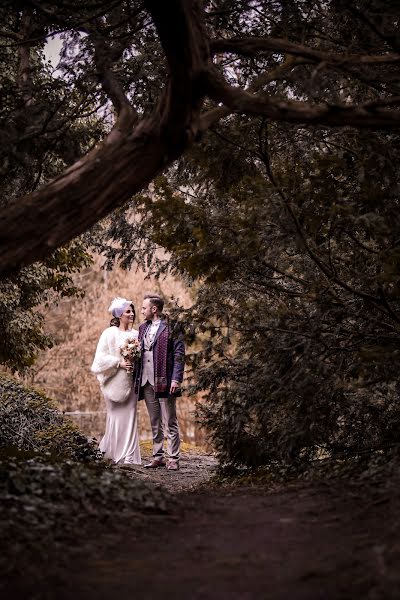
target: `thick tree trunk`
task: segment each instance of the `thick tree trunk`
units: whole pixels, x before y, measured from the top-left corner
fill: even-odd
[[[193,140],[200,129],[200,109],[204,94],[204,74],[208,68],[208,47],[202,21],[199,17],[197,3],[187,0],[171,0],[167,3],[147,0],[146,4],[157,28],[164,49],[170,72],[169,81],[156,109],[150,117],[138,123],[131,132],[127,131],[125,111],[121,110],[120,117],[110,135],[100,146],[72,166],[60,176],[37,191],[22,198],[0,216],[0,276],[5,276],[22,266],[44,258],[52,251],[85,231],[127,201],[177,158]]]
[[[105,91],[114,103],[118,118],[114,129],[101,145],[41,189],[20,199],[0,216],[0,276],[6,276],[19,267],[44,258],[54,250],[85,231],[127,201],[184,152],[200,132],[231,112],[265,116],[273,120],[313,125],[400,128],[399,109],[400,97],[391,95],[365,104],[343,105],[285,100],[262,91],[265,84],[284,70],[294,68],[299,56],[316,63],[334,64],[336,69],[341,63],[398,65],[400,55],[391,53],[368,56],[333,54],[286,40],[271,38],[235,38],[231,40],[215,40],[212,44],[213,52],[233,52],[250,55],[274,49],[296,57],[263,74],[246,90],[230,85],[211,63],[208,36],[204,23],[203,1],[197,0],[144,0],[144,6],[152,18],[162,45],[169,70],[169,77],[157,107],[150,116],[140,122],[113,70],[113,57],[107,54],[107,39],[96,39],[95,48],[99,78]],[[219,105],[200,117],[201,108],[206,94]],[[24,64],[21,73],[27,74]]]
[[[176,157],[173,148],[169,148],[154,132],[154,125],[152,121],[142,124],[141,132],[119,139],[111,144],[105,143],[100,150],[87,156],[67,170],[64,174],[38,191],[23,198],[0,217],[1,246],[0,263],[0,272],[5,276],[17,267],[43,258],[56,248],[87,230],[94,224],[127,201],[133,194],[139,191],[151,181],[157,173]]]

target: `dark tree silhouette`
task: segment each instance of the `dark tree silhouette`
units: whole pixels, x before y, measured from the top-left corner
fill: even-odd
[[[269,0],[229,2],[189,0],[101,1],[79,2],[72,0],[55,3],[35,0],[22,0],[3,4],[2,61],[13,56],[8,82],[17,96],[9,95],[11,105],[2,124],[3,142],[3,173],[7,171],[10,159],[21,156],[32,141],[49,144],[60,121],[60,112],[68,95],[75,95],[75,115],[65,115],[64,122],[79,119],[89,93],[92,111],[110,101],[114,106],[115,122],[102,141],[86,153],[76,157],[72,151],[65,162],[69,166],[31,192],[9,201],[0,216],[0,272],[4,277],[20,267],[42,259],[126,202],[181,156],[205,131],[230,114],[261,115],[270,120],[320,126],[394,129],[400,126],[398,79],[400,59],[397,27],[398,11],[377,0],[371,3],[334,1],[314,2],[306,13],[302,2],[292,0],[281,7]],[[38,88],[38,75],[44,63],[35,53],[55,31],[64,32],[64,96],[57,100],[45,97],[47,92]],[[49,85],[48,94],[61,85],[55,78]]]

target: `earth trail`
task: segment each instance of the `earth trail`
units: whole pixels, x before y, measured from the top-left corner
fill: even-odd
[[[146,517],[141,524],[127,524],[119,531],[101,531],[66,579],[54,591],[54,598],[66,599],[79,598],[102,600],[113,598],[120,600],[169,598],[178,599],[209,600],[223,598],[242,600],[264,599],[273,600],[384,600],[400,598],[399,557],[399,495],[383,489],[370,490],[366,501],[363,489],[337,484],[331,486],[306,484],[270,489],[258,486],[250,487],[216,488],[204,484],[216,465],[214,457],[189,452],[184,456],[179,474],[160,469],[149,471],[139,467],[128,475],[150,478],[158,484],[163,484],[176,499],[176,511],[171,515]],[[204,483],[199,489],[195,488],[196,482]]]

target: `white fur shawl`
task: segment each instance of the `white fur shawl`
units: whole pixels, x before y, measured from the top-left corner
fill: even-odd
[[[100,336],[91,370],[97,377],[101,385],[109,378],[113,376],[117,372],[118,366],[122,358],[120,351],[120,347],[127,337],[138,338],[138,330],[131,330],[126,332],[122,331],[117,327],[113,326],[106,329]]]

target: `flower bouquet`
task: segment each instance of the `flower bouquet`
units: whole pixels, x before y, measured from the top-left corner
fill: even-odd
[[[120,347],[120,352],[124,359],[132,363],[132,371],[135,362],[141,357],[141,345],[137,338],[129,337],[124,342]]]

